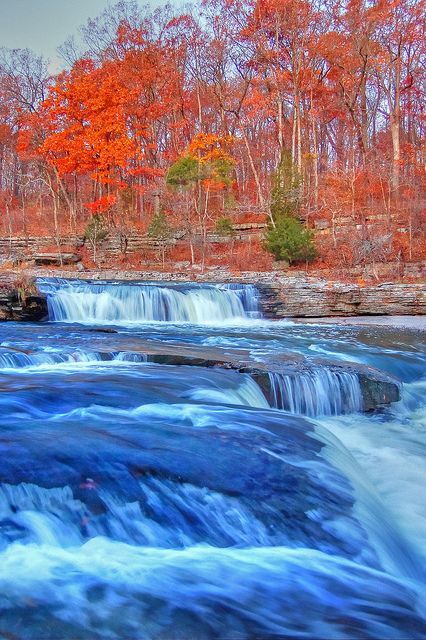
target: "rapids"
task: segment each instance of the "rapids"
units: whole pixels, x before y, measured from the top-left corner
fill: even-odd
[[[426,514],[423,495],[426,484],[425,333],[376,327],[317,326],[262,320],[255,286],[139,283],[95,283],[45,279],[39,283],[48,296],[50,322],[35,324],[4,323],[0,328],[0,638],[39,640],[84,640],[309,638],[313,639],[404,638],[423,639],[426,635]],[[361,412],[361,389],[355,373],[337,373],[320,364],[298,375],[270,374],[271,404],[250,374],[219,367],[160,364],[149,361],[150,348],[166,350],[174,346],[218,360],[247,353],[260,364],[277,354],[368,364],[398,377],[403,384],[401,402],[366,415]]]

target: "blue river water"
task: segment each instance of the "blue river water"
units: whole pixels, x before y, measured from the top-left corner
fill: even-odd
[[[102,283],[44,280],[38,286],[49,295],[49,321],[35,324],[0,324],[0,638],[10,640],[140,639],[179,640],[279,638],[393,638],[426,638],[426,487],[425,333],[379,327],[316,326],[261,319],[256,287],[239,285],[181,285]],[[221,367],[158,364],[148,360],[147,352],[178,350],[220,360],[241,355],[261,364],[278,356],[311,360],[312,368],[300,376],[276,380],[272,402],[249,374]],[[354,374],[336,376],[321,361],[370,365],[401,380],[402,400],[372,413],[362,413],[361,389]]]

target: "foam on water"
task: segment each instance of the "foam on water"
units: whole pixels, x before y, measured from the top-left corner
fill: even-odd
[[[75,497],[69,486],[48,489],[27,483],[16,485],[0,484],[0,550],[5,548],[12,540],[27,544],[54,546],[66,548],[84,543],[89,538],[104,536],[123,542],[145,546],[175,548],[193,545],[208,540],[211,545],[220,547],[232,545],[247,546],[266,546],[286,541],[284,532],[271,532],[236,498],[187,483],[181,483],[153,477],[140,482],[141,497],[138,501],[128,502],[103,489],[93,488],[104,507],[100,514],[94,515],[85,504]]]
[[[86,324],[164,322],[183,322],[197,324],[221,322],[244,318],[259,317],[257,289],[252,285],[225,284],[221,285],[193,285],[169,286],[161,284],[126,284],[120,283],[97,284],[78,281],[54,280],[40,280],[38,284],[41,291],[47,293],[48,297],[49,318],[54,321],[82,323]]]
[[[388,548],[384,561],[389,570],[406,574],[426,584],[426,510],[423,492],[418,488],[426,486],[425,444],[426,424],[426,409],[423,402],[419,406],[418,401],[426,396],[426,380],[404,385],[403,399],[390,415],[377,416],[375,420],[361,413],[353,417],[340,416],[321,421],[316,428],[320,438],[329,443],[323,454],[351,479],[359,494],[358,507],[365,511],[360,516],[363,522],[368,521],[372,535],[376,537],[377,546],[381,549],[396,537],[406,541],[405,550]],[[370,507],[366,516],[365,497],[371,495],[373,486],[384,508]],[[350,464],[347,455],[347,451],[351,451]],[[331,444],[330,433],[334,435],[335,439]]]
[[[357,375],[349,372],[338,372],[319,366],[316,369],[295,375],[279,373],[269,373],[272,401],[272,406],[292,413],[310,416],[329,415],[336,415],[344,413],[352,413],[361,410],[363,405],[362,393]]]
[[[54,350],[48,348],[30,353],[14,350],[9,350],[5,349],[0,350],[0,369],[18,369],[32,367],[36,367],[51,366],[64,364],[100,362],[102,358],[101,354],[91,350],[81,349],[76,349]]]
[[[191,399],[201,402],[223,404],[232,404],[263,408],[268,408],[269,405],[262,391],[257,383],[249,376],[245,375],[242,383],[235,389],[218,388],[214,389],[201,386],[190,391],[188,395]]]
[[[25,601],[34,604],[14,627],[20,631],[25,629],[27,638],[40,638],[40,610],[47,611],[52,625],[67,629],[67,635],[77,637],[84,631],[86,637],[139,638],[142,629],[145,638],[209,638],[228,637],[231,628],[242,638],[298,637],[313,638],[388,638],[396,640],[404,636],[404,629],[410,629],[410,639],[424,638],[425,625],[413,609],[417,597],[408,584],[352,562],[309,549],[281,547],[217,549],[202,545],[181,550],[134,546],[101,538],[94,538],[79,547],[65,549],[47,545],[12,545],[2,554],[0,566],[0,584],[4,624],[23,609]]]

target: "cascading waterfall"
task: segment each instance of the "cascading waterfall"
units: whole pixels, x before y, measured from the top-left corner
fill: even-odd
[[[48,295],[49,318],[55,321],[89,323],[87,324],[142,322],[186,322],[198,324],[227,321],[239,318],[259,317],[257,289],[252,285],[227,285],[193,284],[174,286],[159,284],[128,284],[118,283],[100,284],[61,280],[40,280],[38,284],[41,291]]]
[[[245,375],[240,385],[234,389],[224,387],[222,388],[213,388],[211,386],[199,386],[188,394],[191,399],[201,402],[208,402],[226,404],[231,404],[261,408],[269,408],[268,403],[259,385],[249,376]]]
[[[420,486],[424,480],[424,381],[418,379],[422,357],[420,336],[412,336],[406,345],[382,349],[385,337],[379,339],[380,360],[371,362],[370,342],[351,332],[352,346],[349,350],[347,329],[330,329],[243,321],[259,315],[256,288],[242,285],[93,283],[48,279],[39,283],[48,296],[51,320],[89,324],[124,324],[120,330],[75,325],[0,323],[0,545],[1,636],[51,640],[144,638],[191,637],[201,640],[231,636],[246,638],[403,638],[424,640],[426,632],[424,555],[426,527]],[[390,373],[407,369],[402,399],[381,412],[350,414],[363,409],[360,381],[349,361],[355,339],[361,363],[377,365]],[[292,351],[306,357],[316,341],[325,354],[347,356],[347,367],[324,360],[319,365],[307,359],[291,366],[275,355]],[[257,366],[236,371],[225,367],[187,366],[189,353],[199,365],[231,360],[243,347]],[[279,363],[281,373],[264,374],[271,363]]]
[[[379,499],[374,486],[366,476],[363,469],[338,438],[334,436],[327,426],[322,425],[319,420],[315,426],[315,432],[318,439],[327,444],[320,454],[343,472],[344,476],[350,480],[356,496],[356,501],[354,509],[368,532],[369,538],[373,545],[383,564],[392,574],[418,581],[420,584],[425,582],[426,574],[425,569],[422,563],[421,554],[416,550],[415,546],[406,539],[398,521],[394,516]]]
[[[349,372],[337,372],[324,367],[319,367],[314,370],[295,375],[279,373],[269,373],[271,393],[271,402],[273,407],[294,413],[312,417],[324,415],[336,415],[361,411],[363,404],[362,393],[357,375]]]
[[[0,369],[23,369],[27,368],[49,366],[78,363],[97,363],[101,362],[134,363],[144,363],[148,361],[148,355],[144,353],[129,352],[125,351],[115,352],[99,352],[88,349],[76,349],[55,350],[43,349],[29,353],[22,351],[0,348]]]
[[[246,317],[256,318],[260,317],[259,304],[259,295],[255,286],[251,285],[242,285],[238,283],[228,283],[219,285],[221,290],[234,292],[240,299],[243,305]]]
[[[0,351],[0,369],[17,369],[29,367],[81,362],[84,363],[103,360],[102,354],[89,350],[76,349],[61,351],[42,350],[31,353],[27,353],[20,351],[11,351],[6,349]]]

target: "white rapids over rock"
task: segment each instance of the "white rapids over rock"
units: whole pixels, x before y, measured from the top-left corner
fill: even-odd
[[[225,284],[219,285],[201,284],[176,285],[158,284],[94,283],[59,280],[39,280],[39,289],[48,295],[49,316],[51,320],[63,322],[75,322],[88,324],[162,322],[181,322],[197,324],[213,323],[245,318],[254,318],[259,317],[257,289],[252,285]]]
[[[336,415],[361,411],[363,404],[362,393],[358,377],[355,373],[332,371],[325,367],[318,366],[316,369],[294,375],[279,373],[270,373],[269,377],[271,388],[272,406],[293,413],[312,417],[324,415]]]

